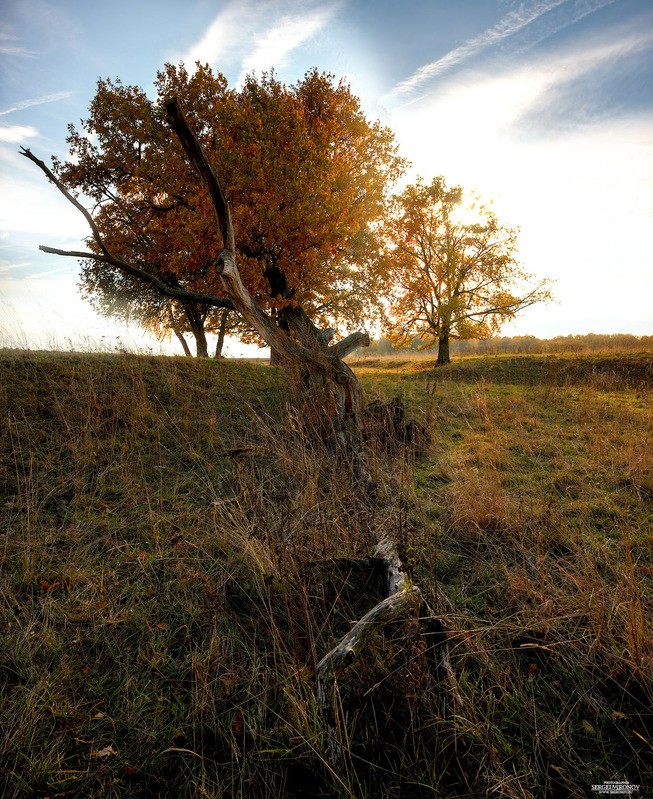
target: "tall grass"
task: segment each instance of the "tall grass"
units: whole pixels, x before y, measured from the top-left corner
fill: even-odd
[[[360,371],[370,398],[403,392],[418,417],[429,424],[435,443],[425,455],[372,447],[369,466],[378,489],[372,498],[362,494],[344,463],[310,437],[289,410],[286,389],[277,371],[251,365],[135,357],[5,353],[0,362],[4,436],[2,441],[3,529],[0,545],[3,645],[0,651],[0,766],[5,796],[346,797],[585,796],[593,783],[618,778],[653,786],[651,587],[652,540],[651,392],[644,385],[599,387],[567,377],[525,386],[519,366],[495,383],[492,362],[465,377],[408,369]],[[416,580],[445,624],[464,706],[450,702],[432,638],[412,619],[385,628],[357,664],[341,676],[340,691],[348,749],[345,768],[331,766],[315,696],[316,663],[380,597],[373,572],[355,566],[384,532],[398,542]]]

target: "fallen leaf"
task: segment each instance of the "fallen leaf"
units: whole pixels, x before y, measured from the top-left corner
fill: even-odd
[[[91,757],[99,759],[105,759],[111,756],[115,756],[119,753],[110,745],[98,750],[91,752]]]

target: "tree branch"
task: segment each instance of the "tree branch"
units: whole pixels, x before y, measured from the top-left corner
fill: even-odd
[[[235,308],[256,331],[282,358],[297,357],[325,372],[331,371],[324,357],[325,353],[341,359],[353,349],[364,344],[369,345],[369,336],[365,333],[353,334],[324,352],[316,351],[310,346],[314,342],[320,342],[320,332],[301,307],[293,310],[301,323],[297,326],[301,335],[301,344],[295,341],[283,332],[253,299],[242,282],[235,260],[235,239],[228,202],[220,182],[200,144],[180,108],[175,96],[165,103],[169,123],[179,139],[191,164],[201,179],[212,201],[224,243],[224,249],[219,258],[217,268],[227,292],[232,299]]]
[[[57,178],[42,160],[36,158],[28,148],[20,147],[20,154],[27,158],[37,165],[46,176],[66,198],[72,205],[80,211],[85,218],[93,234],[94,239],[101,250],[106,256],[111,256],[94,221],[90,213],[66,188]]]
[[[294,341],[282,331],[254,300],[242,282],[235,260],[235,243],[233,227],[228,203],[221,185],[197,138],[191,129],[179,106],[177,98],[172,97],[165,104],[169,123],[178,137],[191,164],[200,178],[211,199],[225,247],[219,257],[216,269],[221,278],[227,294],[232,298],[233,306],[275,352],[283,359],[298,358],[324,370],[329,369],[319,356],[308,348]]]
[[[327,327],[319,332],[319,339],[327,345],[333,338],[335,334],[335,330],[331,327]]]
[[[332,356],[341,359],[352,350],[363,345],[369,345],[369,336],[365,333],[353,334],[332,347],[326,347],[328,332],[322,340],[320,332],[301,310],[316,341],[320,342],[325,349],[315,351],[304,343],[298,343],[284,333],[254,300],[242,282],[235,260],[235,241],[231,216],[225,193],[196,137],[189,127],[176,99],[172,97],[166,104],[169,122],[180,141],[192,165],[200,177],[212,201],[224,246],[216,265],[216,270],[230,299],[167,285],[155,275],[111,252],[90,212],[79,202],[49,168],[28,149],[21,147],[21,154],[36,164],[64,196],[85,218],[92,232],[93,238],[101,254],[84,251],[67,251],[41,245],[41,251],[52,254],[91,260],[108,265],[149,284],[163,295],[182,302],[201,303],[208,306],[235,309],[284,360],[298,358],[327,374],[333,370]],[[340,375],[346,382],[347,374]],[[342,370],[348,371],[343,363]]]
[[[126,261],[121,257],[115,255],[108,249],[98,228],[90,213],[68,190],[43,161],[35,157],[29,149],[21,148],[21,154],[36,164],[46,176],[73,206],[82,213],[92,231],[94,240],[101,251],[102,255],[85,251],[67,251],[40,245],[39,249],[48,254],[94,260],[116,268],[151,285],[164,295],[181,301],[198,302],[221,308],[234,308],[231,299],[217,297],[211,294],[198,293],[179,288],[170,287],[154,275]]]
[[[165,296],[181,301],[201,303],[215,307],[233,309],[233,302],[228,298],[219,298],[214,295],[194,292],[179,288],[170,287],[153,275],[120,259],[116,259],[107,251],[108,255],[99,255],[85,251],[67,251],[41,245],[38,249],[48,254],[85,259],[89,259],[115,267],[128,274],[149,283]]]
[[[192,165],[199,175],[212,201],[223,241],[223,248],[235,254],[235,239],[229,206],[223,189],[201,147],[195,135],[190,128],[180,108],[176,97],[171,97],[165,104],[168,121],[176,134],[186,153]]]
[[[362,346],[370,346],[370,341],[369,334],[365,332],[357,332],[350,335],[328,348],[328,352],[341,359],[354,350]]]

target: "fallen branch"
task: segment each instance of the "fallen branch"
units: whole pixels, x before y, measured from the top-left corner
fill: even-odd
[[[460,706],[464,704],[450,659],[446,626],[435,615],[424,599],[419,588],[407,580],[404,567],[396,545],[389,537],[383,537],[376,547],[372,558],[363,559],[366,565],[374,564],[385,572],[385,590],[387,595],[359,620],[334,648],[319,662],[317,670],[317,692],[318,704],[324,720],[329,755],[336,766],[343,765],[344,719],[342,715],[338,689],[338,672],[354,664],[364,647],[382,627],[403,616],[414,613],[418,619],[425,618],[432,634],[438,634],[438,645],[442,652],[440,661],[455,702]],[[347,558],[350,568],[352,561]]]
[[[318,664],[317,677],[317,689],[318,703],[325,722],[328,752],[335,765],[339,765],[343,762],[342,737],[339,732],[343,720],[338,717],[338,703],[337,671],[340,667],[352,665],[365,645],[381,627],[403,615],[410,610],[414,610],[419,607],[421,596],[420,590],[415,588],[411,590],[402,590],[380,602],[354,625],[335,648],[330,651]]]

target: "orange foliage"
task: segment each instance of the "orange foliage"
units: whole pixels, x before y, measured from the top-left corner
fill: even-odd
[[[373,268],[377,245],[372,230],[386,212],[386,190],[404,169],[390,130],[367,120],[349,86],[313,69],[294,86],[286,87],[272,74],[247,78],[241,89],[229,88],[225,77],[198,63],[195,73],[169,64],[157,75],[155,100],[140,88],[102,79],[80,131],[70,126],[71,161],[54,165],[59,177],[68,185],[92,198],[97,206],[96,221],[111,251],[185,289],[224,296],[214,263],[222,247],[210,202],[183,157],[180,146],[165,122],[164,100],[176,95],[226,191],[233,215],[239,270],[247,289],[266,310],[276,311],[287,305],[301,304],[317,322],[351,325],[360,323],[376,306],[378,270]],[[145,323],[153,318],[165,323],[165,300],[129,277],[116,273],[108,274],[106,265],[84,262],[81,285],[96,303],[115,313],[117,296]]]
[[[550,299],[546,279],[535,286],[526,285],[531,278],[516,261],[517,231],[500,224],[492,212],[481,206],[464,209],[462,187],[447,188],[443,177],[437,177],[429,185],[420,180],[394,198],[394,208],[385,229],[388,246],[383,261],[394,285],[394,292],[388,312],[388,333],[394,344],[409,346],[417,335],[427,346],[452,339],[488,338],[497,333],[503,323],[531,304]]]

